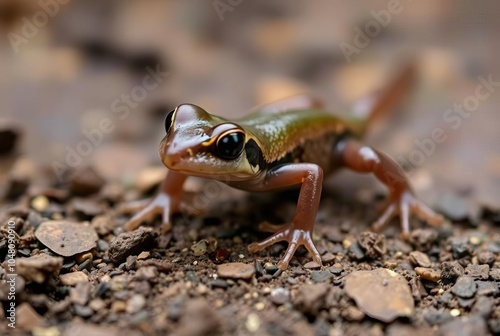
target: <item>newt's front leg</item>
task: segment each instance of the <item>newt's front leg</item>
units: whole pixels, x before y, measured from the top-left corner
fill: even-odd
[[[163,233],[170,231],[171,227],[171,218],[174,213],[186,208],[188,203],[184,201],[183,185],[187,177],[188,176],[170,170],[161,185],[158,194],[150,201],[139,201],[136,205],[132,204],[128,207],[135,208],[141,208],[143,209],[133,216],[124,226],[125,230],[129,231],[137,228],[143,222],[149,222],[153,220],[156,215],[162,215],[163,223],[161,229]]]
[[[389,195],[387,204],[382,214],[378,220],[373,223],[372,228],[375,231],[379,231],[395,215],[399,213],[403,238],[408,240],[410,232],[409,218],[411,213],[413,213],[423,220],[434,226],[440,225],[444,220],[443,216],[437,214],[416,198],[400,166],[391,158],[387,155],[362,144],[352,138],[339,143],[337,146],[337,154],[344,166],[360,173],[372,173],[383,183],[389,188]]]
[[[249,245],[248,250],[253,253],[259,251],[280,241],[288,241],[288,247],[283,258],[278,264],[280,269],[285,270],[290,262],[297,248],[302,244],[310,252],[315,262],[321,264],[321,257],[312,240],[312,232],[320,200],[323,177],[323,171],[317,164],[299,163],[297,164],[286,164],[270,170],[267,174],[263,182],[254,189],[256,191],[264,191],[277,189],[299,184],[301,184],[301,188],[297,205],[296,212],[290,224],[263,241]]]

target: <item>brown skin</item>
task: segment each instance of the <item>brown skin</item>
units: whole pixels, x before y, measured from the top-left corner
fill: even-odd
[[[413,213],[433,225],[439,225],[444,219],[415,198],[407,180],[398,164],[387,155],[362,144],[357,139],[357,132],[365,131],[366,127],[360,120],[350,123],[322,111],[320,101],[308,96],[296,96],[258,109],[256,113],[236,123],[209,114],[197,106],[187,104],[181,105],[167,117],[167,134],[160,144],[159,153],[162,161],[170,170],[154,200],[125,224],[125,230],[134,230],[144,221],[150,221],[158,214],[163,215],[163,233],[171,229],[170,220],[173,213],[182,210],[193,210],[183,195],[183,184],[188,176],[197,176],[221,181],[235,188],[254,192],[275,190],[300,184],[300,192],[295,215],[289,224],[279,226],[267,226],[276,233],[263,241],[249,245],[249,252],[257,252],[280,241],[288,241],[288,247],[278,266],[282,271],[287,268],[297,248],[302,245],[310,252],[314,261],[321,265],[321,258],[312,240],[312,233],[321,195],[323,175],[344,167],[360,173],[371,173],[389,188],[388,204],[380,217],[371,227],[378,231],[396,214],[400,215],[403,238],[409,238],[409,216]],[[400,87],[408,88],[412,72],[407,69],[366,111],[366,120],[371,120],[400,101],[403,91]],[[231,157],[222,155],[220,144],[232,134],[234,142],[240,145]]]

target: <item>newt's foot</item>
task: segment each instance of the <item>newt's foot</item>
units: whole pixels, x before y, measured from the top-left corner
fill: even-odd
[[[169,195],[165,193],[159,193],[150,201],[140,201],[131,203],[124,207],[124,212],[136,211],[143,208],[124,224],[124,228],[127,232],[137,228],[144,222],[150,222],[158,215],[162,215],[162,223],[161,232],[164,234],[171,230],[171,218],[174,213],[181,211],[185,211],[191,213],[197,213],[199,212],[192,206],[190,202],[181,197],[181,198]]]
[[[257,243],[253,243],[248,246],[249,252],[254,253],[262,250],[281,241],[287,241],[288,245],[284,257],[278,262],[278,266],[281,270],[285,270],[288,266],[297,248],[302,245],[310,252],[314,261],[322,266],[321,257],[314,244],[311,237],[311,232],[307,230],[297,229],[292,224],[262,241]]]
[[[377,221],[372,224],[372,230],[379,232],[392,218],[399,213],[402,231],[401,235],[403,239],[407,240],[410,235],[410,229],[409,220],[411,213],[433,226],[439,226],[443,223],[444,219],[443,215],[438,214],[416,198],[414,194],[410,191],[406,191],[397,196],[391,196],[382,214]]]

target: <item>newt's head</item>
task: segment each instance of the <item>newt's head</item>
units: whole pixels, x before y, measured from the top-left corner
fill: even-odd
[[[234,181],[247,179],[259,173],[258,156],[260,152],[254,140],[241,126],[210,114],[198,106],[190,104],[182,104],[167,115],[165,123],[166,135],[160,143],[159,152],[162,161],[169,169],[190,175],[226,181]]]

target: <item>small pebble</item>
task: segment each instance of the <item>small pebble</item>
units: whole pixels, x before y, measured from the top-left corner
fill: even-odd
[[[191,250],[192,250],[194,255],[197,256],[201,256],[205,254],[207,252],[208,246],[209,245],[207,240],[205,239],[204,239],[195,243],[191,246]]]
[[[472,298],[475,294],[477,290],[477,286],[472,277],[466,276],[462,276],[457,279],[457,280],[455,284],[451,289],[452,293],[462,298]]]
[[[490,277],[489,276],[490,268],[488,264],[478,265],[470,264],[466,266],[465,273],[465,274],[470,276],[474,278],[486,280]]]
[[[127,313],[133,314],[139,312],[146,304],[146,300],[144,296],[139,294],[135,294],[127,301],[127,305],[126,309]]]
[[[464,270],[462,266],[456,261],[452,261],[450,262],[443,262],[441,265],[441,276],[444,283],[447,284],[455,283],[455,282],[458,278],[464,274]]]
[[[31,204],[32,208],[39,212],[42,212],[46,210],[50,203],[47,197],[45,196],[36,196],[31,202]]]
[[[330,266],[329,270],[332,274],[336,275],[340,275],[342,273],[343,269],[340,263],[336,263],[331,267]]]
[[[94,313],[93,309],[88,306],[86,306],[78,304],[74,304],[73,307],[76,315],[81,316],[79,317],[87,318],[93,315]]]
[[[270,294],[270,301],[277,305],[281,305],[284,304],[290,300],[290,291],[287,289],[282,287],[278,287],[278,288],[273,289]]]
[[[307,262],[304,266],[304,268],[309,269],[320,269],[321,267],[322,266],[318,263],[314,261],[309,261],[311,262]]]
[[[313,282],[317,283],[326,281],[333,277],[333,275],[330,271],[326,270],[324,271],[313,271],[311,274],[311,278]]]
[[[490,266],[492,266],[495,261],[495,255],[491,251],[485,250],[487,251],[481,251],[478,255],[478,262],[481,264],[487,264]]]
[[[323,262],[327,263],[331,262],[335,260],[335,255],[330,252],[328,252],[324,254],[321,258]]]
[[[245,324],[246,329],[251,333],[256,333],[260,327],[261,323],[260,317],[256,314],[254,313],[250,313],[247,317]]]
[[[230,263],[222,264],[217,267],[217,273],[220,277],[224,278],[239,279],[249,279],[255,274],[255,270],[254,266],[250,264],[241,263],[235,262],[237,263]]]
[[[415,270],[416,274],[420,276],[423,279],[435,282],[439,281],[441,279],[441,275],[440,272],[431,268],[420,267],[416,267]]]
[[[422,267],[427,268],[431,267],[431,262],[427,254],[424,253],[419,251],[412,251],[409,256],[410,256],[410,260],[414,265]]]
[[[60,280],[63,285],[70,286],[75,286],[78,282],[85,281],[83,282],[88,282],[88,275],[83,272],[79,271],[75,271],[77,272],[73,272],[65,274],[60,275]]]

